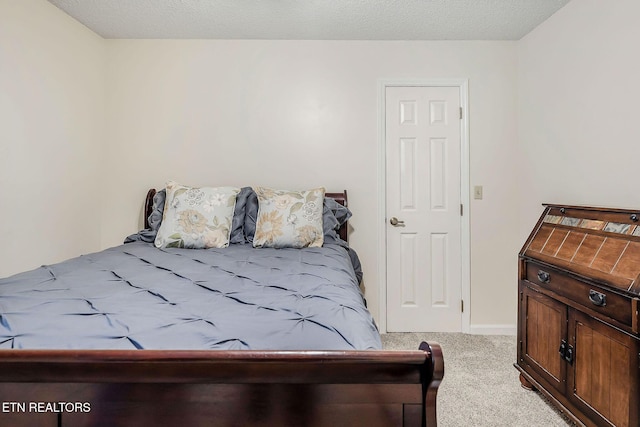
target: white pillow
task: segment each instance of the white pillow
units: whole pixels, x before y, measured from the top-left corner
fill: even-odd
[[[323,187],[300,192],[281,190],[276,190],[260,187],[254,187],[258,200],[259,206],[256,224],[256,230],[253,242],[253,247],[290,248],[317,247],[323,246],[323,206],[325,190]]]
[[[186,248],[223,248],[228,246],[236,198],[241,189],[233,187],[210,187],[194,188],[180,185],[170,180],[166,187],[166,197],[163,214],[163,219],[155,239],[155,246],[159,248],[177,247]]]

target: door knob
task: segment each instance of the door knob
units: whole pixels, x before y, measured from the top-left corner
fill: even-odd
[[[393,226],[398,227],[403,227],[405,226],[404,221],[400,220],[399,221],[396,217],[392,217],[390,220],[390,224]]]

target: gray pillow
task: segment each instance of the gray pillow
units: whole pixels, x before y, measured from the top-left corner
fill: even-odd
[[[236,197],[236,202],[232,224],[230,243],[245,243],[245,234],[244,229],[246,210],[247,201],[249,194],[254,192],[251,187],[243,187]]]
[[[149,224],[149,228],[153,231],[157,232],[161,224],[163,217],[164,206],[166,197],[166,189],[163,189],[155,193],[153,200],[153,208],[151,213],[147,219]]]
[[[325,242],[336,243],[341,243],[343,242],[338,233],[339,228],[352,216],[351,210],[339,203],[334,199],[330,197],[325,197],[324,201],[323,218],[323,226],[325,238]]]

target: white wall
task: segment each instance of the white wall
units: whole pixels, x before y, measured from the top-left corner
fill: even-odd
[[[471,185],[484,184],[485,199],[471,203],[471,323],[475,325],[516,325],[516,254],[522,242],[518,235],[517,200],[519,190],[513,182],[519,167],[516,161],[516,42],[383,42],[303,41],[111,40],[107,41],[107,135],[105,159],[108,179],[102,211],[102,246],[118,245],[124,236],[140,228],[143,195],[149,187],[162,187],[168,178],[192,185],[258,185],[297,189],[323,185],[330,190],[347,189],[353,214],[351,241],[364,266],[366,295],[374,316],[378,315],[379,278],[377,274],[378,189],[378,127],[377,92],[379,79],[469,78],[470,110]]]
[[[99,186],[104,113],[104,40],[46,1],[38,0],[0,0],[0,240],[0,277],[79,255],[100,248],[100,214],[95,205],[98,195],[93,193]]]
[[[484,185],[484,201],[471,200],[471,324],[477,328],[515,325],[515,255],[521,243],[516,202],[520,189],[513,183],[521,165],[513,160],[517,155],[517,42],[429,42],[104,40],[44,0],[0,0],[0,185],[2,201],[0,233],[6,243],[0,250],[0,277],[121,243],[123,238],[141,227],[142,199],[148,187],[160,187],[170,178],[189,184],[264,185],[283,188],[304,188],[323,184],[330,190],[348,189],[353,213],[351,241],[363,260],[367,298],[374,315],[378,316],[380,279],[377,275],[379,206],[377,89],[380,79],[469,78],[471,185]]]
[[[520,232],[522,239],[530,231],[541,211],[541,202],[640,208],[640,193],[637,176],[640,153],[639,109],[640,43],[640,3],[636,0],[574,0],[520,41],[518,45],[518,90],[519,94],[518,109],[521,171],[520,175],[522,224]]]

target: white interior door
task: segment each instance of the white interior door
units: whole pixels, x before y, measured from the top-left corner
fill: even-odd
[[[462,275],[461,246],[461,165],[460,87],[387,87],[385,95],[386,204],[387,278],[387,331],[392,332],[461,332],[462,323],[461,300]]]

